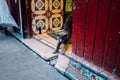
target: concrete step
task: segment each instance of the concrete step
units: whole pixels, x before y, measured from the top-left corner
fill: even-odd
[[[65,56],[61,54],[58,55],[57,63],[55,64],[55,68],[59,70],[60,72],[64,74],[64,73],[69,65],[70,61],[70,59]]]
[[[88,80],[86,77],[80,74],[78,73],[80,72],[78,72],[71,67],[70,66],[70,58],[66,57],[65,55],[59,54],[58,57],[57,63],[55,64],[55,68],[61,72],[63,74],[73,80]]]
[[[24,43],[25,44],[39,55],[46,60],[50,60],[52,58],[57,56],[59,54],[53,54],[54,50],[49,47],[48,46],[41,43],[33,38],[29,39],[26,39],[23,41]]]
[[[68,67],[65,72],[64,74],[68,77],[73,80],[90,80],[83,75],[79,74],[79,72],[78,72],[72,68],[70,67]]]

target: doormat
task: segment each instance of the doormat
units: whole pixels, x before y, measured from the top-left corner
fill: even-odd
[[[88,80],[109,80],[109,78],[101,74],[96,72],[91,69],[90,69],[79,63],[73,60],[70,60],[70,64],[68,68],[70,70],[66,70],[65,75],[68,77],[73,80],[79,80],[78,77],[77,79],[75,74],[71,74],[74,72],[70,72],[71,69],[69,68],[71,68],[79,74],[80,77],[81,75],[85,77],[85,79],[82,80],[86,80],[87,77]],[[77,76],[78,76],[78,75],[77,74]]]

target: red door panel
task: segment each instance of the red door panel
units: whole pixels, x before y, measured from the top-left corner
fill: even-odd
[[[102,66],[103,62],[104,52],[105,45],[106,35],[106,31],[108,22],[108,18],[110,5],[110,0],[100,0],[99,5],[98,14],[97,27],[96,32],[96,36],[94,49],[94,53],[93,57],[94,55],[93,60],[94,64],[99,65],[97,66]]]
[[[73,15],[73,21],[72,34],[72,52],[75,53],[76,53],[77,47],[77,29],[78,15],[78,1],[80,0],[74,0],[74,5],[73,10],[74,8]]]
[[[20,25],[20,20],[19,7],[19,0],[13,1],[15,0],[12,0],[12,7],[11,5],[12,9],[12,14],[17,24]]]
[[[105,69],[110,72],[112,72],[115,66],[116,58],[117,54],[117,50],[119,42],[119,38],[120,34],[119,35],[120,29],[120,19],[119,21],[120,17],[120,0],[113,0],[112,3],[111,11],[110,15],[109,26],[107,36],[106,44],[105,48],[104,65],[103,64],[104,69]]]
[[[11,5],[11,0],[6,0],[7,3],[10,11],[10,13],[12,8]]]
[[[98,5],[98,0],[89,0],[88,3],[88,13],[87,17],[88,21],[87,19],[88,23],[87,21],[86,31],[86,35],[85,46],[85,51],[84,56],[86,60],[91,61],[92,59],[93,51],[94,37],[96,24],[96,20]]]
[[[120,77],[120,41],[119,41],[119,49],[118,49],[117,64],[116,64],[117,75]],[[119,39],[120,40],[120,39]]]
[[[81,57],[83,56],[84,48],[85,34],[86,20],[86,16],[87,12],[86,14],[87,10],[86,12],[87,8],[87,2],[84,0],[80,0],[79,3],[79,7],[78,5],[79,10],[78,15],[78,28],[77,33],[78,31],[77,38],[77,54],[80,58]]]

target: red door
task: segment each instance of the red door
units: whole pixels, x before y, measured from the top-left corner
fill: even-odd
[[[78,15],[78,8],[79,10],[78,5],[78,1],[80,0],[74,0],[74,4],[73,7],[74,5],[73,10],[73,21],[72,34],[72,52],[75,53],[76,53],[77,49],[77,29]]]

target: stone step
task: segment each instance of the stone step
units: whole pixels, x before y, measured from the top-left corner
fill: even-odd
[[[70,66],[70,59],[64,55],[60,54],[59,53],[57,63],[55,64],[55,68],[61,72],[63,74],[73,80],[88,80],[86,77],[80,74],[72,68],[68,66]]]
[[[64,74],[64,73],[69,65],[70,61],[70,59],[65,56],[61,54],[58,55],[57,63],[55,64],[55,68],[59,70],[60,72]]]

